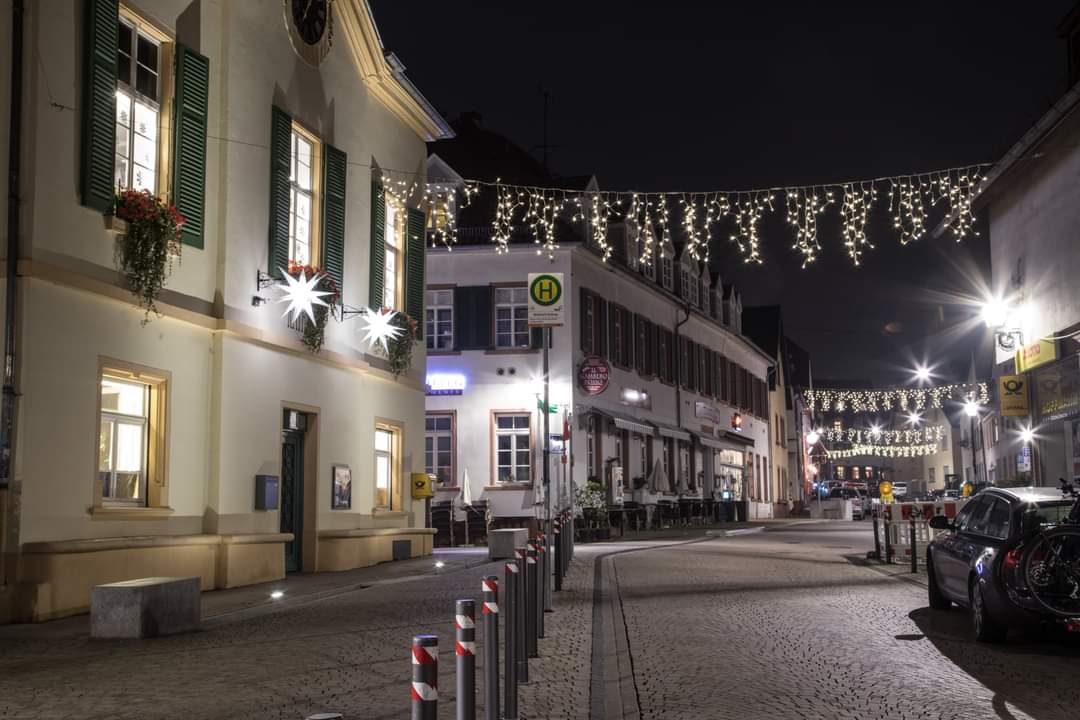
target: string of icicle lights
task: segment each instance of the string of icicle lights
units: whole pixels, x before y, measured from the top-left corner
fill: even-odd
[[[921,388],[903,388],[879,390],[869,389],[816,389],[804,391],[804,400],[811,411],[836,412],[849,412],[853,413],[920,410],[927,408],[941,408],[947,399],[986,405],[989,401],[988,384],[980,382],[955,384]]]
[[[470,180],[461,185],[431,184],[422,189],[422,201],[429,210],[446,214],[449,225],[438,230],[432,240],[449,247],[457,240],[450,206],[459,194],[462,208],[478,195],[494,195],[494,210],[490,221],[491,237],[498,253],[506,253],[516,232],[525,231],[531,236],[538,254],[552,256],[559,247],[556,226],[560,219],[586,223],[588,237],[607,262],[614,249],[607,230],[612,223],[625,222],[630,252],[636,254],[639,263],[647,266],[657,258],[664,259],[674,231],[679,231],[692,258],[708,262],[715,234],[726,238],[749,264],[764,262],[762,220],[767,214],[782,211],[791,232],[791,247],[799,254],[804,268],[816,261],[824,250],[818,224],[827,212],[837,212],[841,227],[840,240],[853,265],[859,266],[865,251],[875,248],[867,227],[872,210],[886,204],[894,234],[902,245],[922,239],[932,226],[931,212],[944,205],[943,222],[957,241],[977,233],[972,205],[982,186],[987,163],[921,173],[819,185],[694,192],[587,191]]]
[[[868,428],[830,428],[820,431],[821,436],[830,442],[846,442],[860,445],[865,444],[895,445],[902,444],[920,444],[940,441],[945,435],[944,425],[936,425],[924,428],[891,430]]]
[[[827,453],[830,459],[847,459],[866,456],[875,456],[895,458],[902,457],[919,457],[936,454],[939,450],[938,443],[927,443],[915,445],[898,446],[892,445],[876,445],[872,444],[856,445],[849,449],[841,450],[831,450]]]

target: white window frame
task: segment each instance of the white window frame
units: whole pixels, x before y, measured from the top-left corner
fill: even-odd
[[[162,149],[167,147],[167,139],[163,137],[163,126],[162,117],[168,113],[169,69],[170,54],[167,45],[170,41],[164,34],[139,17],[122,6],[118,19],[119,24],[131,30],[133,45],[128,49],[131,54],[129,58],[130,82],[125,84],[118,76],[116,91],[117,114],[114,120],[117,136],[117,144],[114,150],[114,164],[113,177],[119,189],[147,190],[157,195],[162,194],[166,184],[165,154]],[[156,47],[157,67],[153,72],[155,81],[155,98],[150,98],[137,90],[138,67],[149,68],[138,61],[138,46],[140,37]],[[140,137],[153,144],[152,162],[154,167],[149,168],[144,164],[135,162],[135,144]],[[154,135],[152,139],[144,132],[138,132],[135,115],[140,106],[153,114]],[[150,171],[153,175],[153,182],[135,184],[136,165]],[[121,124],[121,111],[124,105],[128,107],[127,126]],[[119,166],[122,160],[124,165],[123,178],[119,176]],[[119,152],[122,142],[126,147],[126,157]]]
[[[451,351],[454,346],[454,289],[442,288],[426,290],[425,319],[425,329],[426,345],[428,350],[443,351]],[[446,317],[441,317],[441,313],[447,313]]]
[[[666,255],[660,259],[661,269],[661,283],[664,288],[669,291],[673,291],[674,279],[674,260]]]
[[[453,413],[441,412],[432,412],[425,415],[425,472],[436,475],[436,483],[443,487],[453,487],[457,485],[455,473],[455,444],[456,420]],[[439,470],[444,467],[438,460],[439,449],[437,440],[448,437],[450,445],[449,451],[450,455],[449,464],[445,466],[449,472],[449,482],[444,482],[439,479]],[[449,429],[439,428],[437,423],[441,420],[448,421]]]
[[[289,242],[288,257],[291,264],[318,266],[319,262],[318,227],[319,211],[319,159],[322,153],[319,140],[294,122],[291,133],[290,144],[290,163]],[[301,164],[301,155],[300,150],[306,144],[310,149],[310,156],[306,169]],[[299,205],[300,198],[307,199],[309,216],[301,219]],[[308,175],[305,183],[303,175]],[[301,231],[306,224],[306,232]]]
[[[373,439],[375,474],[374,480],[375,506],[378,509],[393,511],[398,509],[394,505],[395,480],[401,481],[396,476],[398,472],[396,465],[397,461],[395,455],[398,439],[398,433],[394,428],[377,425]],[[380,502],[379,494],[381,489],[378,469],[380,460],[385,460],[389,474],[385,490],[385,502]],[[385,434],[388,438],[389,449],[380,449],[378,441],[381,434]]]
[[[494,322],[495,348],[500,349],[528,349],[531,345],[531,336],[527,323],[528,311],[527,288],[523,286],[495,286],[494,291],[494,310],[493,314]],[[500,310],[509,311],[510,332],[499,332]],[[524,331],[520,332],[515,328],[519,321],[524,323]],[[510,293],[510,300],[500,300],[500,294]]]
[[[532,459],[533,455],[532,424],[532,413],[525,411],[502,411],[493,413],[492,421],[494,438],[492,458],[496,484],[511,484],[530,483],[532,479]],[[504,437],[510,437],[510,448],[501,452],[510,452],[510,465],[501,465],[499,457],[500,450],[499,440]],[[517,427],[516,421],[513,428],[499,428],[499,419],[508,417],[518,419],[524,418],[526,423],[525,428]],[[525,451],[529,455],[524,463],[519,462],[518,454]],[[523,470],[527,474],[528,480],[519,480],[519,473]],[[523,449],[519,444],[523,437],[528,446]],[[508,478],[503,472],[504,467],[509,469]]]
[[[407,209],[403,201],[388,191],[385,196],[383,306],[401,310],[404,301],[403,292],[405,237]]]

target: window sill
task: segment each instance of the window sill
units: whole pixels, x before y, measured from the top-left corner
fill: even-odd
[[[120,219],[115,216],[110,214],[104,216],[104,220],[105,228],[107,231],[117,235],[125,235],[128,231],[128,224],[125,220]]]
[[[503,483],[501,484],[485,486],[485,491],[519,491],[532,489],[533,485],[532,483]]]
[[[461,350],[442,350],[428,349],[426,353],[428,357],[445,356],[454,356],[461,355]]]
[[[144,521],[165,520],[175,512],[172,507],[138,507],[108,506],[93,506],[87,510],[94,520],[139,520]]]
[[[372,516],[382,518],[391,518],[406,517],[407,513],[405,511],[384,509],[380,508],[372,508]]]
[[[527,354],[533,354],[539,352],[539,349],[527,347],[522,347],[518,348],[493,348],[485,350],[485,354],[492,355]]]

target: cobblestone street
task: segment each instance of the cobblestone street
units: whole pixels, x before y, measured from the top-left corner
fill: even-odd
[[[1055,637],[1020,636],[1000,648],[974,644],[964,611],[932,612],[926,606],[925,588],[909,577],[888,575],[858,561],[870,544],[869,524],[820,523],[790,526],[772,525],[765,532],[731,537],[702,535],[582,546],[541,643],[541,658],[529,663],[533,681],[521,689],[522,716],[529,718],[1068,718],[1080,702],[1080,651]],[[479,596],[480,577],[502,569],[476,553],[441,556],[448,564],[436,574],[431,558],[370,569],[345,583],[331,576],[310,576],[307,596],[289,589],[290,604],[266,605],[266,587],[205,596],[206,628],[198,634],[138,642],[88,640],[85,618],[0,629],[0,718],[302,718],[315,712],[342,712],[345,718],[400,718],[408,715],[409,641],[415,632],[436,632],[441,638],[440,717],[453,718],[452,600]]]

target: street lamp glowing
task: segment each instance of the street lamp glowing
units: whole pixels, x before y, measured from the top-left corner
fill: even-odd
[[[972,418],[976,417],[979,413],[979,407],[977,403],[973,400],[968,400],[964,406],[964,410],[967,416]]]
[[[917,412],[912,411],[907,417],[908,423],[913,425],[918,426],[922,419],[921,415]]]
[[[806,436],[806,440],[809,445],[815,445],[820,439],[819,433],[815,430],[811,430]]]
[[[1034,430],[1030,427],[1025,427],[1021,429],[1021,439],[1025,444],[1029,444],[1033,441],[1034,437]]]
[[[915,370],[915,378],[920,382],[928,382],[931,377],[931,373],[930,368],[924,365],[919,365]]]
[[[873,425],[870,431],[870,434],[875,437],[880,436],[882,431],[880,426],[876,425]]]
[[[998,298],[992,298],[983,304],[982,309],[982,319],[988,328],[998,328],[1002,327],[1006,324],[1008,316],[1008,305],[1005,300]]]

